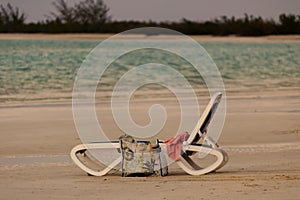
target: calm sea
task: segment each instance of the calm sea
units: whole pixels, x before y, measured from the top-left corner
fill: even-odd
[[[72,87],[76,76],[76,73],[84,59],[89,53],[100,42],[95,40],[0,40],[0,102],[48,99],[58,99],[71,98]],[[218,67],[221,73],[227,89],[232,89],[237,86],[247,88],[271,88],[300,87],[300,41],[279,41],[265,42],[200,42],[214,60]],[[139,63],[134,56],[129,57],[125,63],[117,62],[106,74],[111,77],[127,70],[126,66],[129,64],[134,65]],[[197,84],[202,82],[191,72],[185,74],[192,83]],[[114,83],[114,79],[108,79],[105,84],[108,90]],[[168,57],[167,63],[172,63],[175,61]]]

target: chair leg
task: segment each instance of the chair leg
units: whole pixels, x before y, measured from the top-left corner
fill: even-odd
[[[223,156],[223,160],[222,164],[218,167],[217,167],[216,171],[217,170],[221,168],[228,162],[229,158],[228,154],[223,150],[222,149],[218,149],[222,152]]]
[[[221,168],[221,167],[225,165],[228,160],[228,156],[227,155],[223,150],[219,149],[215,149],[210,147],[195,145],[190,145],[187,149],[188,151],[201,152],[205,152],[216,157],[217,159],[215,162],[210,165],[206,167],[202,168],[199,169],[199,166],[190,158],[186,159],[188,158],[181,157],[181,159],[176,162],[185,172],[191,175],[201,175],[209,173]],[[185,164],[184,161],[189,162],[187,163],[191,166],[190,167]]]
[[[196,164],[187,154],[183,154],[181,157],[193,168],[196,170],[200,170],[203,169],[203,168]]]
[[[97,171],[92,169],[83,163],[78,157],[78,153],[83,152],[88,149],[87,148],[86,145],[81,144],[76,146],[72,149],[70,154],[71,158],[76,165],[84,171],[88,173],[89,175],[98,176],[102,176],[106,174],[120,163],[121,163],[121,156],[114,161],[108,166],[102,170],[101,171]]]

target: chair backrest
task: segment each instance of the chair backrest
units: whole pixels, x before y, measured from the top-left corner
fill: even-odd
[[[220,102],[222,97],[222,93],[218,92],[211,97],[211,99],[206,107],[199,120],[195,128],[187,140],[187,142],[188,144],[197,143],[200,139],[202,135],[206,133],[210,123]]]

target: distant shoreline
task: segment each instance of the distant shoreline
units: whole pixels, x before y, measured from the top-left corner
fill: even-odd
[[[2,34],[1,32],[0,37],[1,40],[36,40],[34,39],[41,40],[63,40],[67,39],[76,40],[84,39],[91,40],[104,40],[116,34],[68,34],[70,33],[64,34],[40,34],[42,33],[34,34],[12,33]],[[252,42],[275,41],[300,41],[300,35],[271,35],[267,36],[249,37],[245,37],[232,35],[228,36],[223,36],[201,35],[191,35],[189,36],[198,41],[227,42]],[[124,38],[141,38],[152,37],[154,36],[136,35],[129,35]],[[170,37],[172,36],[165,36],[161,35],[162,38]]]

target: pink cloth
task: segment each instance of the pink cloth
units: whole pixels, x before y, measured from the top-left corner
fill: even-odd
[[[189,136],[188,132],[184,132],[176,136],[165,141],[163,142],[166,144],[168,153],[168,156],[175,161],[178,160],[179,160],[181,154],[181,150],[183,142],[187,140]]]

